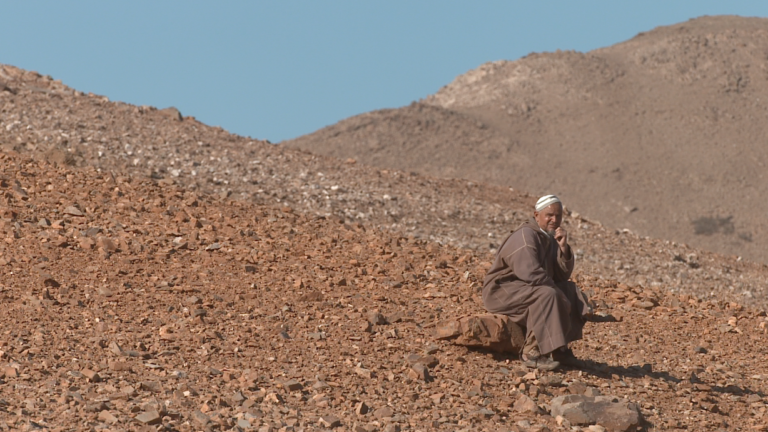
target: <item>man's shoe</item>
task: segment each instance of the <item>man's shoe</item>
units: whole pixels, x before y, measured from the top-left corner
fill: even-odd
[[[570,348],[563,347],[554,351],[553,351],[552,355],[554,360],[565,366],[578,367],[584,367],[584,361],[579,359],[575,356],[573,352]]]
[[[538,355],[538,350],[535,352],[530,352],[526,354],[521,354],[521,360],[524,365],[529,368],[534,368],[540,370],[547,371],[551,371],[556,369],[560,367],[560,362],[553,360],[551,356]]]

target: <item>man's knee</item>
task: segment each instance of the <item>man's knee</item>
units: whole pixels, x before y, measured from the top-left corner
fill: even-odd
[[[592,313],[592,310],[589,299],[585,293],[572,281],[566,281],[557,283],[558,288],[563,292],[570,301],[581,314],[587,314]]]
[[[547,286],[541,286],[537,288],[539,297],[539,301],[547,304],[556,302],[566,307],[570,307],[570,302],[563,292],[555,288]]]

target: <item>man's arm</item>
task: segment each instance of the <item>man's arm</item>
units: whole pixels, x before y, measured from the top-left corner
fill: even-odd
[[[575,258],[567,241],[568,239],[568,232],[561,227],[558,227],[554,236],[558,246],[557,261],[557,267],[555,270],[555,278],[559,282],[568,280],[572,273],[574,266]]]

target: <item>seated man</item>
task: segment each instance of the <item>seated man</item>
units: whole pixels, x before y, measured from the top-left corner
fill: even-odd
[[[568,343],[581,338],[586,315],[590,314],[591,310],[583,294],[569,279],[574,267],[574,257],[567,240],[567,233],[561,226],[564,206],[555,195],[547,195],[538,200],[532,218],[513,231],[504,241],[497,252],[494,261],[485,278],[482,294],[483,302],[489,312],[507,315],[517,324],[527,329],[525,345],[520,358],[526,366],[546,370],[552,370],[560,366],[560,362],[576,363],[572,353],[567,347]]]

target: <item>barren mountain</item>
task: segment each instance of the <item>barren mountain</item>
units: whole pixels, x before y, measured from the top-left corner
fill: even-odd
[[[137,107],[73,90],[51,78],[9,66],[0,66],[0,296],[0,430],[80,430],[279,431],[350,430],[355,432],[444,430],[529,432],[599,430],[768,430],[765,353],[768,266],[606,227],[571,210],[564,222],[578,259],[575,280],[590,297],[604,322],[588,322],[584,340],[572,344],[584,367],[544,373],[525,370],[514,355],[469,349],[436,339],[433,330],[440,320],[483,312],[476,292],[495,248],[508,231],[530,216],[534,195],[470,181],[440,179],[311,154],[233,135],[167,108]],[[554,414],[557,399],[570,395],[625,407],[598,421]],[[412,109],[463,122],[467,115],[421,104]]]
[[[352,157],[366,164],[441,177],[462,178],[512,187],[536,194],[557,193],[572,208],[617,230],[626,228],[641,235],[673,240],[704,249],[768,262],[768,222],[761,216],[768,212],[766,167],[768,156],[768,23],[766,19],[721,16],[700,18],[640,34],[626,42],[586,53],[564,52],[533,54],[518,60],[487,63],[463,75],[424,100],[402,108],[362,114],[283,145],[341,158]]]

